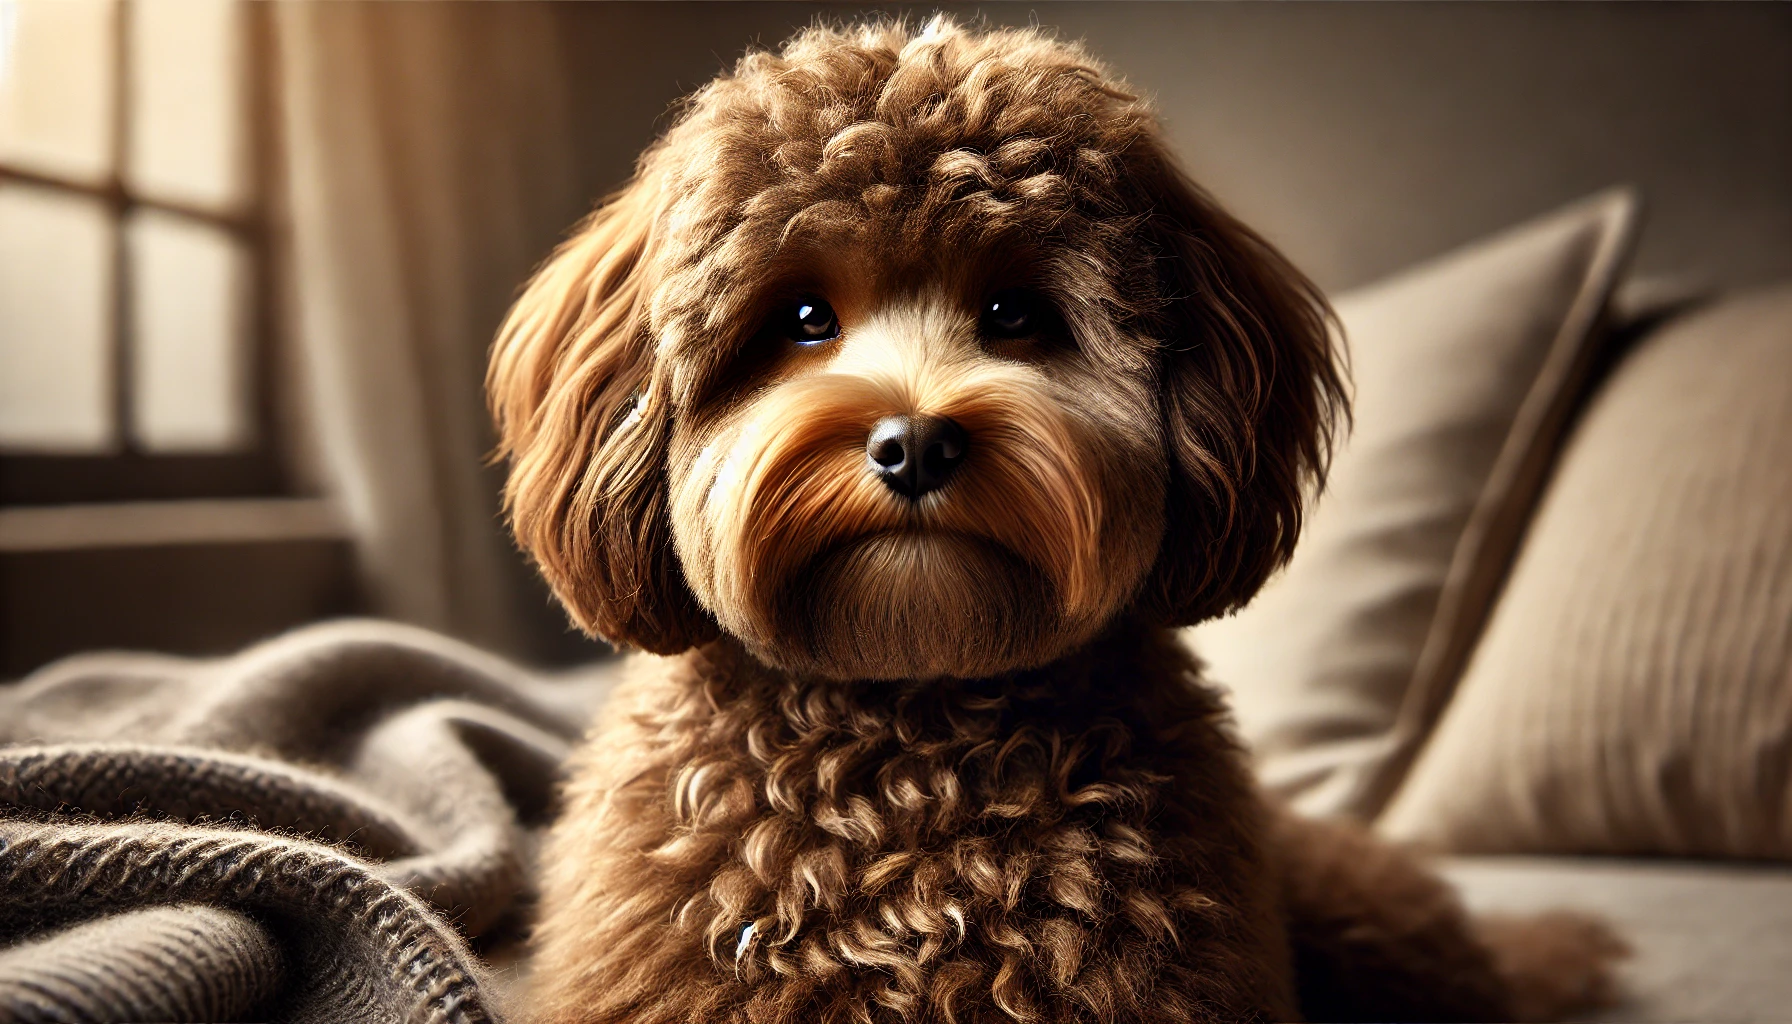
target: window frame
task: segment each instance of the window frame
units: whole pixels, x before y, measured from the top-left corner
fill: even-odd
[[[238,209],[215,208],[136,192],[125,181],[131,126],[133,0],[114,0],[111,51],[114,74],[110,133],[111,171],[98,183],[39,170],[0,158],[0,182],[50,190],[99,202],[112,225],[111,255],[109,392],[114,430],[112,450],[87,454],[42,453],[0,448],[0,506],[263,496],[290,493],[291,474],[278,439],[275,393],[275,291],[270,203],[274,173],[277,168],[272,25],[267,5],[239,0],[244,36],[241,116],[245,121],[248,156],[246,196]],[[132,356],[133,352],[131,249],[125,226],[137,210],[156,211],[225,234],[244,249],[249,282],[243,300],[249,305],[241,339],[251,372],[246,382],[251,437],[244,450],[214,453],[168,454],[143,451],[133,436]]]

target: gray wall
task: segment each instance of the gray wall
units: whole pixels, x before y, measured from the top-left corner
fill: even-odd
[[[1617,181],[1640,183],[1651,203],[1638,269],[1689,274],[1719,284],[1744,284],[1792,275],[1792,4],[1680,4],[1072,3],[940,5],[953,13],[1008,24],[1040,23],[1088,44],[1139,89],[1156,97],[1174,144],[1195,176],[1329,288],[1347,288]],[[565,44],[580,70],[580,110],[587,137],[582,172],[597,193],[619,183],[676,98],[727,65],[750,43],[772,44],[817,16],[849,17],[876,7],[749,3],[592,4],[569,12]],[[882,7],[923,16],[933,8]]]

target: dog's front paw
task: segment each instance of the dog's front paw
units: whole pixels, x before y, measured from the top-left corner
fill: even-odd
[[[1511,995],[1511,1010],[1519,1021],[1552,1021],[1615,1003],[1619,994],[1615,970],[1617,963],[1631,953],[1630,947],[1606,923],[1598,918],[1570,911],[1553,911],[1531,916],[1491,915],[1474,919],[1476,934],[1494,955],[1497,971],[1507,984]]]

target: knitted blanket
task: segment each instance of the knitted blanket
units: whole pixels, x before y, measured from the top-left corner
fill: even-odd
[[[548,816],[558,764],[609,687],[607,665],[563,678],[542,678],[442,636],[388,623],[348,622],[303,629],[228,658],[200,661],[145,654],[86,654],[48,666],[22,682],[0,686],[0,1021],[155,1021],[477,1022],[498,1020],[504,976],[478,955],[514,939],[528,894],[530,835]]]

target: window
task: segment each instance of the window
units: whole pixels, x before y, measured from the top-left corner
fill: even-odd
[[[264,8],[226,0],[0,0],[0,505],[273,494],[282,483],[269,409],[269,272],[265,207],[268,121],[262,71],[269,49]]]
[[[269,203],[272,160],[271,17],[267,6],[233,0],[0,0],[0,680],[18,676],[58,656],[92,648],[146,648],[185,653],[221,653],[308,620],[353,611],[360,600],[346,532],[328,499],[293,495],[273,426]]]

